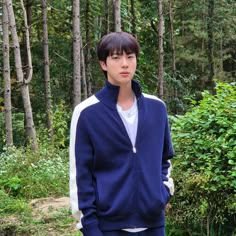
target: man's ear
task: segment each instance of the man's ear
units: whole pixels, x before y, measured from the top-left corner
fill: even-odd
[[[99,61],[101,67],[103,71],[107,71],[107,67],[105,62],[103,61]]]

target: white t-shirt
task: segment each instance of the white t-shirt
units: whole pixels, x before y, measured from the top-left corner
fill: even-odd
[[[127,132],[133,146],[133,148],[135,148],[135,144],[137,132],[138,120],[138,110],[136,97],[134,95],[134,102],[131,108],[127,110],[123,110],[117,103],[117,109],[120,116],[122,120]],[[124,231],[136,233],[134,232],[140,232],[145,230],[148,228],[126,228],[128,229],[123,229]]]

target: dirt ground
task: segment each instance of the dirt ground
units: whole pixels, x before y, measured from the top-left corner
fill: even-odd
[[[60,198],[47,198],[35,199],[30,202],[30,205],[33,209],[34,214],[35,214],[41,213],[51,215],[62,209],[68,209],[69,211],[70,205],[69,198],[67,197],[64,197]]]
[[[32,208],[32,215],[26,217],[18,216],[13,215],[2,219],[0,219],[0,236],[63,236],[81,236],[78,232],[75,226],[76,222],[71,215],[70,210],[70,203],[68,197],[63,197],[61,198],[45,198],[32,200],[29,204]]]

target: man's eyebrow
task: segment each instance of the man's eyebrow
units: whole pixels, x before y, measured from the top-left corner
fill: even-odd
[[[124,53],[122,52],[114,51],[110,53],[111,57],[113,55],[122,55]]]
[[[123,51],[117,52],[119,51],[114,51],[110,53],[110,56],[117,55],[123,55],[124,52],[128,55],[135,54],[135,52],[130,51],[128,52]]]

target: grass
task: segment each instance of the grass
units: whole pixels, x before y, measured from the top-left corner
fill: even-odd
[[[30,203],[33,199],[49,198],[56,199],[64,196],[68,196],[68,185],[69,179],[68,172],[68,153],[67,149],[54,148],[49,146],[42,146],[38,153],[32,153],[29,149],[14,148],[6,149],[0,155],[0,235],[35,236],[82,236],[75,227],[75,221],[68,208],[61,208],[56,210],[50,206],[48,212],[36,211]],[[167,219],[166,236],[186,236],[191,235],[186,230],[177,225],[168,224]],[[200,235],[193,229],[188,229],[191,234],[198,236]],[[219,233],[212,233],[211,236],[223,236]],[[235,233],[226,236],[236,236],[236,231]]]
[[[0,234],[8,232],[7,236],[11,234],[8,233],[12,233],[12,235],[23,236],[51,236],[49,235],[58,236],[82,236],[75,228],[75,223],[70,213],[67,209],[61,209],[61,210],[52,215],[44,214],[38,214],[36,215],[32,213],[28,214],[6,216],[0,219]]]

